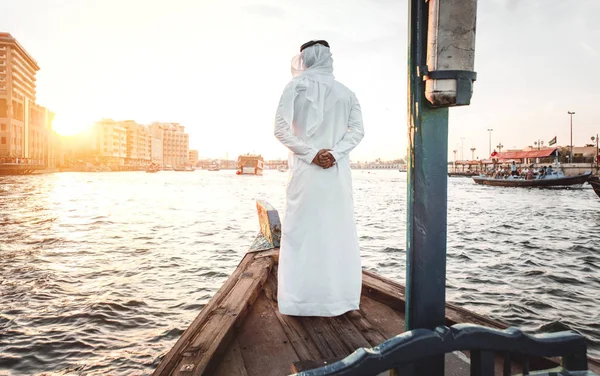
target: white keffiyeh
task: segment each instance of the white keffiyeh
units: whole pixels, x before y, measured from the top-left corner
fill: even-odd
[[[320,44],[316,44],[305,49],[298,55],[292,59],[291,71],[293,79],[283,92],[282,99],[282,113],[284,120],[291,126],[294,118],[294,104],[295,100],[298,95],[304,95],[311,104],[307,114],[306,133],[307,136],[312,136],[323,122],[324,112],[334,103],[326,103],[326,96],[331,89],[335,78],[333,74],[333,59],[329,48]]]

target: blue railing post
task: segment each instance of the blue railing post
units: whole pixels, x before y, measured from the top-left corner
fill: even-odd
[[[437,326],[444,325],[445,311],[446,243],[447,205],[448,108],[431,108],[427,103],[424,92],[425,86],[419,70],[426,65],[426,53],[428,8],[426,0],[409,0],[408,84],[408,136],[409,140],[407,182],[408,192],[407,196],[408,208],[407,212],[406,319],[406,330],[425,328],[433,330]],[[444,356],[437,356],[419,366],[418,374],[443,375]]]

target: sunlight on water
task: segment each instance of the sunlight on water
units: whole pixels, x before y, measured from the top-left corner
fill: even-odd
[[[125,375],[150,373],[192,320],[238,264],[258,230],[255,199],[266,199],[282,212],[284,205],[285,173],[266,171],[264,177],[236,176],[230,171],[187,173],[74,173],[0,178],[0,370],[10,370],[14,374],[118,374]],[[591,356],[600,357],[600,298],[600,257],[597,252],[600,221],[600,202],[590,189],[559,191],[506,189],[476,186],[470,179],[449,179],[448,260],[448,300],[531,331],[571,327],[590,337]],[[358,228],[364,267],[404,282],[405,260],[406,174],[395,171],[357,171],[353,171]]]

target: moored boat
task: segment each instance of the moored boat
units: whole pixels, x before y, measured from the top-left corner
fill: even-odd
[[[160,166],[158,164],[154,163],[150,164],[146,170],[147,173],[155,173],[159,171],[160,171]]]
[[[280,314],[277,305],[277,275],[281,227],[277,211],[265,201],[257,201],[257,207],[261,231],[236,269],[160,362],[153,375],[283,375],[311,370],[315,375],[336,374],[375,374],[371,372],[342,373],[342,367],[359,367],[367,353],[382,358],[381,349],[398,347],[398,343],[415,342],[424,330],[428,340],[452,342],[474,333],[481,339],[484,334],[491,332],[522,341],[517,347],[520,354],[499,356],[492,366],[499,375],[504,370],[515,373],[558,367],[557,360],[540,356],[547,351],[539,350],[549,342],[547,337],[528,336],[514,328],[508,329],[506,324],[469,311],[450,303],[446,303],[445,324],[452,327],[439,327],[440,333],[421,329],[403,334],[405,325],[405,288],[396,282],[367,271],[363,271],[360,309],[335,317],[299,317]],[[472,350],[469,354],[472,361],[463,353],[448,353],[445,358],[446,374],[468,374],[478,354]],[[571,332],[562,332],[569,340],[567,353],[583,346],[583,362],[586,363],[584,338]],[[587,366],[597,374],[600,370],[600,362],[587,358]],[[552,356],[559,356],[559,340],[552,343]],[[535,355],[524,356],[534,344],[541,346],[536,348]],[[426,347],[421,347],[419,354],[422,358]],[[475,325],[456,325],[458,323],[470,323]],[[363,348],[373,348],[366,352]]]
[[[597,178],[591,179],[588,181],[599,198],[600,196],[600,178],[596,177]]]
[[[208,171],[220,171],[220,165],[218,163],[214,162],[210,164],[208,168]]]
[[[591,172],[586,172],[586,173],[573,176],[565,176],[561,174],[556,174],[548,175],[532,179],[527,179],[519,177],[496,178],[484,176],[477,176],[473,177],[474,182],[481,185],[508,187],[519,187],[542,188],[561,188],[582,186],[591,176]]]
[[[260,155],[252,155],[248,154],[246,155],[240,155],[237,162],[238,168],[236,174],[239,175],[262,175],[264,167],[264,158]]]

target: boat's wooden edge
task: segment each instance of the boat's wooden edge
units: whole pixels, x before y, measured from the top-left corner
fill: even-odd
[[[281,226],[277,210],[265,201],[258,200],[257,207],[261,232],[260,235],[270,243],[270,247],[266,249],[250,250],[244,257],[232,274],[186,330],[173,347],[160,362],[153,375],[198,375],[207,374],[216,366],[215,361],[223,354],[234,335],[236,327],[240,325],[248,311],[260,293],[271,272],[272,267],[279,262],[279,242],[281,234]],[[398,283],[369,271],[363,271],[362,294],[380,302],[400,312],[405,312],[405,287]],[[446,303],[446,325],[450,326],[459,323],[471,323],[499,329],[506,329],[508,325],[500,321],[491,319],[467,310],[451,303]],[[590,359],[590,365],[600,370],[600,362]]]
[[[261,247],[255,250],[251,249],[244,257],[235,270],[182,335],[173,347],[160,362],[153,375],[175,375],[182,372],[182,368],[178,367],[185,357],[189,357],[193,355],[195,364],[189,363],[187,368],[191,368],[192,374],[199,375],[212,366],[211,362],[227,345],[235,327],[243,320],[245,314],[258,295],[268,277],[273,264],[278,262],[278,250],[281,234],[281,224],[277,210],[268,202],[261,200],[257,200],[256,205],[260,228],[258,239]],[[195,345],[203,345],[209,348],[199,348],[194,354],[185,354],[190,344]],[[251,283],[237,284],[241,278],[252,278],[259,283]],[[247,272],[258,262],[260,272],[256,275]],[[239,302],[226,300],[231,296],[237,296]],[[209,331],[206,325],[219,326]],[[216,322],[208,323],[213,315]],[[216,318],[219,314],[223,316],[219,322]]]
[[[405,311],[405,287],[398,283],[392,280],[369,271],[363,270],[363,284],[362,293],[401,312]],[[460,323],[470,323],[498,329],[505,329],[509,327],[506,323],[486,317],[470,311],[451,303],[446,302],[446,325],[449,326]]]
[[[213,362],[226,348],[236,328],[240,323],[258,295],[269,275],[271,269],[276,260],[272,250],[254,252],[246,254],[236,269],[196,318],[184,332],[176,343],[160,362],[153,375],[200,375],[210,370],[214,366]],[[186,358],[194,361],[187,362]],[[242,282],[243,278],[248,281]]]
[[[279,249],[270,249],[246,254],[234,272],[200,313],[169,352],[162,360],[153,375],[198,375],[207,374],[214,369],[216,360],[221,358],[242,321],[267,281],[272,268],[277,264]],[[364,269],[362,293],[367,296],[400,312],[404,312],[405,300],[405,289],[403,285]],[[506,323],[483,316],[447,302],[446,309],[446,325],[450,326],[459,323],[471,323],[504,330],[509,327]],[[589,358],[590,368],[596,372],[600,369],[600,362]],[[237,283],[244,278],[252,280],[244,283]],[[552,365],[558,364],[557,359],[551,359]],[[543,362],[540,367],[546,366],[548,362]],[[249,270],[260,271],[258,274]],[[269,291],[271,295],[277,291]],[[197,343],[205,345],[193,346]]]
[[[404,312],[405,306],[405,287],[397,282],[369,271],[363,270],[363,283],[362,294],[389,306],[401,312]],[[507,323],[478,314],[461,307],[455,304],[446,302],[445,318],[445,325],[450,326],[461,323],[469,323],[502,330],[511,327]],[[551,364],[556,365],[560,364],[560,359],[554,358],[547,359],[547,363],[540,358],[538,364],[534,361],[531,365],[535,367],[544,368]],[[591,370],[600,374],[600,360],[588,357],[588,364]]]

